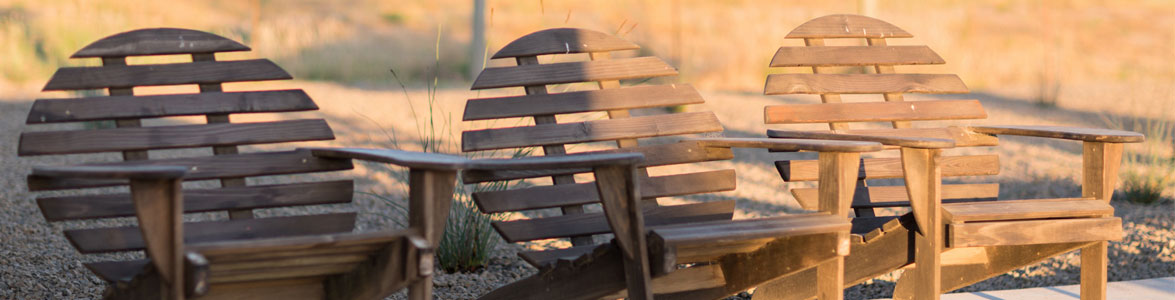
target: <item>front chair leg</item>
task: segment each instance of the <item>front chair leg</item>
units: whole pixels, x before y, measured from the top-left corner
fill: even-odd
[[[139,226],[146,248],[147,255],[151,260],[161,279],[160,294],[166,299],[181,300],[185,298],[183,261],[183,216],[181,179],[176,178],[164,179],[131,179],[130,188]]]
[[[1082,192],[1083,196],[1102,200],[1110,202],[1117,180],[1123,148],[1123,144],[1117,143],[1083,142],[1083,173]],[[1101,241],[1082,248],[1081,253],[1081,279],[1080,298],[1086,300],[1097,300],[1106,299],[1107,271],[1107,251],[1108,241]]]
[[[621,250],[625,272],[629,299],[640,300],[653,299],[648,250],[643,220],[643,212],[639,206],[640,198],[635,167],[631,165],[594,167],[594,173],[597,187],[606,218],[615,236],[616,241]]]
[[[428,249],[435,249],[439,246],[452,202],[456,181],[456,171],[446,171],[411,169],[409,173],[409,227],[419,230],[420,234],[427,240]],[[409,299],[418,300],[431,299],[432,291],[432,271],[433,265],[431,251],[426,255],[420,256],[431,258],[426,261],[420,261],[419,270],[416,280],[409,287]]]
[[[902,299],[935,300],[940,298],[941,284],[941,254],[944,244],[943,226],[941,216],[941,170],[939,166],[941,150],[902,147],[901,156],[907,190],[919,232],[915,233],[915,268],[902,276],[911,276],[916,284],[912,295],[894,295],[894,299]]]

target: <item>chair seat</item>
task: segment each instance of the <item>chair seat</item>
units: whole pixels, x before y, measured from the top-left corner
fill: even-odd
[[[852,225],[846,218],[822,214],[801,215],[728,221],[719,221],[652,227],[650,238],[650,248],[661,248],[675,257],[678,264],[706,261],[728,254],[752,252],[777,239],[794,236],[822,234],[849,234]]]
[[[1087,198],[1073,198],[1071,199],[1042,199],[943,204],[943,215],[947,229],[947,248],[1012,245],[1022,245],[1117,240],[1123,236],[1121,219],[1113,216],[1114,209],[1106,201]]]
[[[943,216],[946,223],[978,222],[1008,220],[1022,220],[1111,216],[1114,208],[1106,201],[1089,198],[1071,198],[1069,199],[1044,199],[989,201],[983,202],[951,203],[943,205]]]

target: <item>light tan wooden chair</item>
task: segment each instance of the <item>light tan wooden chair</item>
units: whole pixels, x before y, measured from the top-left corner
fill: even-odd
[[[842,255],[847,254],[848,213],[858,152],[880,150],[880,143],[766,139],[680,138],[689,134],[719,132],[723,129],[715,114],[707,111],[671,113],[660,108],[705,102],[689,84],[620,84],[619,80],[636,80],[677,75],[676,70],[656,57],[611,58],[614,52],[639,48],[626,40],[594,31],[564,28],[539,31],[510,42],[492,57],[496,59],[512,59],[518,66],[486,68],[473,84],[472,89],[515,88],[524,95],[469,100],[465,106],[464,121],[497,120],[496,124],[516,124],[519,117],[536,125],[469,130],[462,134],[462,151],[507,151],[535,146],[548,156],[563,156],[570,152],[568,147],[592,143],[611,150],[585,151],[589,153],[643,153],[647,158],[633,176],[641,180],[635,188],[644,200],[611,210],[605,188],[594,189],[592,182],[577,181],[574,174],[587,173],[590,169],[529,170],[493,172],[471,171],[463,174],[464,183],[496,182],[532,178],[549,178],[553,184],[474,193],[474,200],[484,213],[519,212],[559,207],[559,215],[493,223],[495,228],[508,243],[559,238],[571,240],[571,248],[520,252],[521,257],[539,269],[539,273],[486,294],[482,299],[587,299],[627,297],[637,299],[715,299],[734,294],[775,278],[806,269],[820,269],[819,289],[825,299],[841,299],[843,291],[840,281]],[[719,201],[680,205],[658,205],[656,198],[734,190],[735,170],[691,172],[673,171],[661,176],[648,176],[645,167],[663,166],[686,169],[695,163],[732,159],[731,146],[796,151],[820,151],[820,162],[828,167],[821,174],[820,213],[769,218],[732,221],[734,201]],[[589,90],[556,93],[549,85],[583,82]],[[574,121],[571,115],[586,112],[607,112],[607,120]],[[559,56],[574,61],[540,64],[541,55]],[[616,242],[600,244],[594,237],[613,233]],[[603,201],[604,213],[591,212],[584,207]],[[658,108],[653,111],[632,112],[644,108]],[[596,173],[597,184],[606,183]]]
[[[979,100],[904,101],[903,93],[965,93],[969,91],[958,76],[949,74],[897,74],[894,65],[944,64],[944,60],[927,46],[888,46],[888,38],[909,38],[913,35],[884,21],[858,15],[831,15],[808,21],[788,34],[787,38],[803,39],[805,46],[781,46],[769,66],[811,69],[811,74],[769,74],[764,93],[770,95],[793,94],[820,95],[820,104],[795,104],[768,106],[765,111],[766,124],[827,123],[832,131],[768,130],[770,137],[838,140],[877,141],[900,151],[900,158],[868,158],[859,163],[858,185],[852,205],[855,212],[851,255],[846,260],[845,285],[853,285],[900,268],[906,268],[893,295],[897,299],[937,299],[941,294],[1065,252],[1082,249],[1082,299],[1101,299],[1105,298],[1107,241],[1122,238],[1121,222],[1109,204],[1117,178],[1123,143],[1142,142],[1142,134],[1112,130],[1039,126],[984,126],[914,127],[916,121],[987,118]],[[946,148],[998,146],[997,135],[1018,135],[1075,140],[1084,143],[1082,195],[1074,199],[997,200],[998,184],[942,184],[942,176],[996,175],[999,171],[998,155],[941,156]],[[804,285],[816,274],[807,271],[767,285],[756,293],[783,295],[788,299],[803,299],[815,293]],[[777,165],[782,177],[789,182],[815,180],[822,166],[815,161],[779,161]],[[816,189],[791,189],[803,207],[817,208]],[[876,208],[912,206],[912,214],[900,217],[876,217]],[[882,101],[843,103],[840,94],[880,94]],[[864,39],[868,46],[825,46],[825,39]],[[905,186],[867,186],[866,179],[904,178]],[[862,74],[830,73],[830,67],[863,66],[874,72]],[[852,122],[885,122],[891,129],[852,129]]]

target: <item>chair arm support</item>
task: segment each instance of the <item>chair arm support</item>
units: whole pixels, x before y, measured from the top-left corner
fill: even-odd
[[[393,164],[415,169],[434,170],[444,170],[455,171],[466,167],[471,160],[464,157],[453,155],[434,153],[416,152],[386,149],[356,148],[299,148],[299,150],[310,150],[311,154],[317,157],[349,159],[354,159]]]
[[[847,134],[831,132],[798,131],[784,130],[768,130],[767,135],[773,138],[804,139],[831,140],[856,141],[878,142],[887,145],[903,147],[932,149],[939,148],[954,148],[956,144],[954,140],[936,138],[918,137],[882,136],[859,134]]]
[[[100,178],[133,179],[153,180],[162,179],[179,179],[184,177],[188,173],[188,168],[183,166],[96,166],[75,165],[71,166],[39,166],[33,168],[32,175],[37,176],[63,178]]]
[[[1146,139],[1143,135],[1135,132],[1127,131],[1092,128],[1086,128],[1055,126],[971,126],[966,128],[972,132],[995,135],[1012,135],[1027,136],[1076,140],[1088,142],[1121,143],[1135,143],[1142,142]]]
[[[760,148],[772,150],[787,151],[807,151],[830,152],[869,152],[878,151],[883,149],[883,145],[879,143],[866,141],[843,141],[808,139],[781,139],[759,138],[689,138],[681,140],[684,142],[696,142],[703,146],[710,147],[722,147],[731,148],[735,147],[750,148]]]

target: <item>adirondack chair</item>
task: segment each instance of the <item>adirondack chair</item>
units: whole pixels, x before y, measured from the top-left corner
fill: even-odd
[[[222,92],[220,83],[231,82],[290,79],[290,75],[268,60],[217,61],[214,53],[250,50],[237,42],[205,32],[164,28],[130,31],[99,40],[74,53],[73,58],[102,58],[101,67],[68,67],[59,69],[44,87],[46,91],[106,89],[110,95],[60,99],[36,99],[26,123],[42,124],[115,120],[116,129],[31,131],[21,134],[18,155],[27,156],[109,152],[121,152],[122,161],[34,168],[27,180],[29,191],[44,191],[129,185],[130,193],[114,193],[41,197],[36,201],[47,221],[96,220],[134,216],[140,226],[67,229],[64,235],[81,254],[144,251],[149,259],[93,262],[84,265],[108,283],[107,299],[186,298],[379,299],[409,285],[411,299],[431,299],[432,249],[436,246],[447,214],[458,168],[465,166],[464,158],[431,154],[347,149],[239,152],[238,145],[261,144],[334,139],[332,131],[323,119],[314,119],[232,124],[229,114],[317,110],[315,103],[301,90]],[[351,202],[353,181],[343,180],[257,185],[247,184],[248,177],[347,170],[352,168],[351,158],[398,164],[410,168],[410,229],[352,234],[356,213],[336,213],[260,218],[253,217],[256,209]],[[200,93],[135,96],[133,87],[198,84]],[[141,119],[205,115],[208,124],[141,127]],[[155,159],[148,150],[211,147],[213,156]],[[127,56],[191,55],[192,63],[127,65]],[[184,223],[183,213],[227,212],[228,220]],[[180,186],[186,180],[218,180],[220,188],[194,189]]]
[[[1081,249],[1081,296],[1084,300],[1105,298],[1107,241],[1122,238],[1121,220],[1115,216],[1109,203],[1117,177],[1123,144],[1143,141],[1141,134],[1113,130],[1040,126],[979,126],[913,127],[913,121],[987,118],[982,106],[977,100],[946,100],[904,101],[903,93],[968,93],[968,89],[956,74],[896,74],[894,65],[944,64],[944,60],[927,46],[887,46],[887,38],[909,38],[913,35],[884,21],[857,15],[832,15],[810,20],[789,33],[786,38],[803,39],[806,45],[780,47],[769,66],[811,68],[813,74],[784,74],[768,75],[764,94],[820,94],[821,104],[790,104],[765,107],[766,124],[827,123],[832,131],[768,130],[770,137],[840,140],[876,141],[900,152],[900,158],[869,158],[861,161],[856,192],[852,204],[855,213],[851,254],[846,260],[845,285],[851,285],[916,263],[898,281],[894,299],[937,299],[941,294],[1068,251]],[[942,176],[996,175],[999,171],[998,155],[971,155],[947,156],[940,154],[946,148],[998,146],[997,135],[1017,135],[1075,140],[1084,143],[1082,194],[1079,198],[996,201],[999,184],[942,184]],[[785,295],[789,299],[802,299],[815,294],[810,288],[803,292],[803,282],[815,275],[810,272],[785,278],[759,289],[758,293]],[[824,168],[815,161],[793,160],[776,163],[785,182],[816,180],[816,170]],[[817,190],[800,188],[790,190],[802,206],[815,209]],[[842,102],[840,94],[881,94],[884,102]],[[886,207],[912,207],[912,215],[877,217],[875,209]],[[859,66],[875,70],[870,74],[830,74],[828,67]],[[864,39],[869,46],[825,46],[825,39]],[[866,179],[904,178],[905,186],[867,186]],[[851,129],[851,122],[889,122],[890,129]]]
[[[471,86],[474,90],[522,87],[526,95],[471,99],[465,104],[464,121],[532,119],[536,125],[501,128],[513,121],[496,121],[499,127],[463,131],[462,151],[498,151],[540,146],[545,156],[568,157],[568,146],[593,143],[609,149],[613,142],[618,148],[580,153],[643,153],[647,158],[638,171],[640,201],[625,206],[610,204],[604,192],[592,193],[592,182],[577,181],[574,175],[590,169],[471,171],[462,174],[465,184],[549,177],[552,184],[473,193],[473,198],[483,213],[519,212],[559,208],[558,215],[492,223],[508,243],[559,238],[569,239],[572,247],[541,251],[524,251],[518,254],[527,262],[539,269],[539,273],[488,293],[483,299],[587,299],[627,297],[636,299],[694,299],[713,299],[735,294],[779,276],[818,266],[822,276],[819,284],[823,299],[841,299],[843,290],[839,279],[849,226],[847,220],[852,181],[859,152],[880,150],[881,144],[858,142],[766,139],[672,138],[689,134],[719,132],[723,129],[713,112],[638,114],[630,110],[704,103],[702,97],[688,84],[622,86],[618,80],[674,76],[677,70],[655,57],[611,58],[612,52],[637,49],[637,45],[604,33],[579,29],[562,28],[538,31],[504,45],[492,58],[516,60],[517,66],[486,68]],[[820,213],[769,218],[732,221],[734,201],[721,201],[669,206],[659,206],[655,198],[734,190],[735,170],[685,172],[649,177],[644,168],[658,166],[686,166],[701,162],[732,159],[731,146],[796,151],[820,151],[820,163],[829,166],[821,174]],[[606,111],[609,119],[558,123],[556,116]],[[591,60],[540,64],[539,55],[585,54]],[[598,89],[555,93],[547,86],[568,83],[585,83]],[[604,213],[593,212],[586,206],[603,201]],[[614,242],[597,242],[596,236],[614,234]]]

